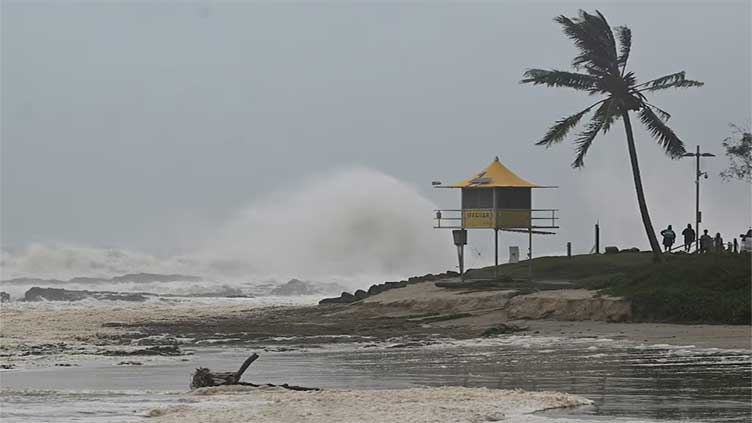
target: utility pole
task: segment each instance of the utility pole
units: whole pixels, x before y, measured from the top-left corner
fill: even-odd
[[[695,181],[696,187],[696,198],[695,219],[696,223],[695,228],[696,235],[695,240],[695,246],[696,250],[699,250],[700,225],[701,221],[701,213],[699,208],[700,188],[700,179],[703,175],[705,179],[709,178],[707,172],[702,172],[700,168],[700,157],[715,157],[715,155],[710,153],[701,153],[699,144],[696,148],[696,153],[685,153],[682,157],[696,157],[696,177]]]

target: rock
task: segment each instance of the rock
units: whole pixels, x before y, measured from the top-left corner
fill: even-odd
[[[297,279],[292,279],[286,283],[275,288],[270,292],[271,295],[288,296],[310,295],[320,293],[320,291],[309,283],[301,281]]]
[[[134,301],[141,302],[146,301],[147,297],[141,293],[127,293],[104,291],[69,290],[58,288],[48,288],[32,287],[24,294],[24,301],[32,302],[41,301],[78,301],[89,298],[100,300]]]
[[[512,324],[500,324],[495,327],[488,328],[480,335],[483,337],[488,337],[519,332],[527,330],[527,328],[523,328]]]
[[[605,254],[614,254],[619,252],[619,248],[615,246],[608,246],[606,247],[605,248]]]
[[[640,251],[640,249],[636,247],[631,247],[633,248],[624,249],[618,252],[623,253],[639,253]]]
[[[14,368],[15,366],[11,364],[0,364],[0,369],[5,370],[10,370]]]
[[[358,300],[360,300],[366,298],[368,295],[369,294],[365,291],[361,289],[359,289],[354,293],[354,297]]]
[[[139,366],[143,364],[143,363],[135,361],[122,361],[116,364],[118,365]]]
[[[347,292],[342,292],[341,297],[331,298],[326,298],[319,301],[319,304],[348,304],[358,300],[354,295]]]
[[[75,291],[57,288],[48,288],[32,287],[24,294],[24,300],[29,302],[40,301],[78,301],[90,297],[87,291]]]
[[[4,303],[12,301],[11,300],[10,294],[9,294],[6,292],[2,291],[1,293],[0,291],[0,303]]]
[[[382,284],[375,284],[370,287],[367,291],[368,295],[374,295],[378,294],[387,290],[386,286]]]
[[[356,299],[354,295],[347,292],[342,292],[341,296],[339,297],[343,300],[348,302],[352,302],[356,300]]]
[[[445,272],[445,275],[448,277],[458,277],[459,275],[459,273],[455,271],[449,270]]]

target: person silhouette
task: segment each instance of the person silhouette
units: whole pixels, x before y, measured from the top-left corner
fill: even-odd
[[[688,224],[686,228],[682,232],[683,237],[684,241],[684,252],[690,252],[691,244],[695,241],[696,233],[691,224]]]
[[[700,253],[704,254],[709,252],[712,246],[713,242],[713,238],[708,234],[708,230],[706,229],[705,229],[703,234],[700,238]]]
[[[663,245],[666,252],[669,252],[675,240],[676,234],[672,229],[672,225],[667,225],[669,226],[660,233],[663,237]]]

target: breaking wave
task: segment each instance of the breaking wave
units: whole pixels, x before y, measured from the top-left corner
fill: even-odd
[[[162,256],[122,249],[106,249],[62,244],[35,244],[16,252],[2,251],[1,263],[2,279],[23,277],[65,279],[80,277],[107,278],[127,273],[147,272],[198,275],[215,282],[284,280],[294,277],[359,286],[388,279],[442,270],[453,264],[452,247],[446,234],[432,229],[431,213],[435,206],[415,189],[388,175],[371,169],[359,167],[338,170],[327,174],[307,178],[301,188],[280,191],[254,201],[227,221],[208,231],[210,235],[189,248],[182,255]]]

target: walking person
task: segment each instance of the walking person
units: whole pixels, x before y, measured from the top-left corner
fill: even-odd
[[[700,238],[700,253],[703,254],[708,253],[712,247],[713,242],[713,238],[708,234],[708,230],[706,229],[705,229],[703,234]]]
[[[667,225],[669,226],[660,233],[663,237],[663,245],[666,252],[670,252],[672,246],[675,240],[676,236],[675,232],[672,229],[672,225]]]
[[[714,252],[717,254],[721,254],[724,250],[724,245],[723,240],[720,233],[716,233],[714,240]]]
[[[696,233],[691,224],[688,224],[686,228],[682,232],[684,240],[684,251],[689,252],[691,248],[691,245],[695,240]]]

